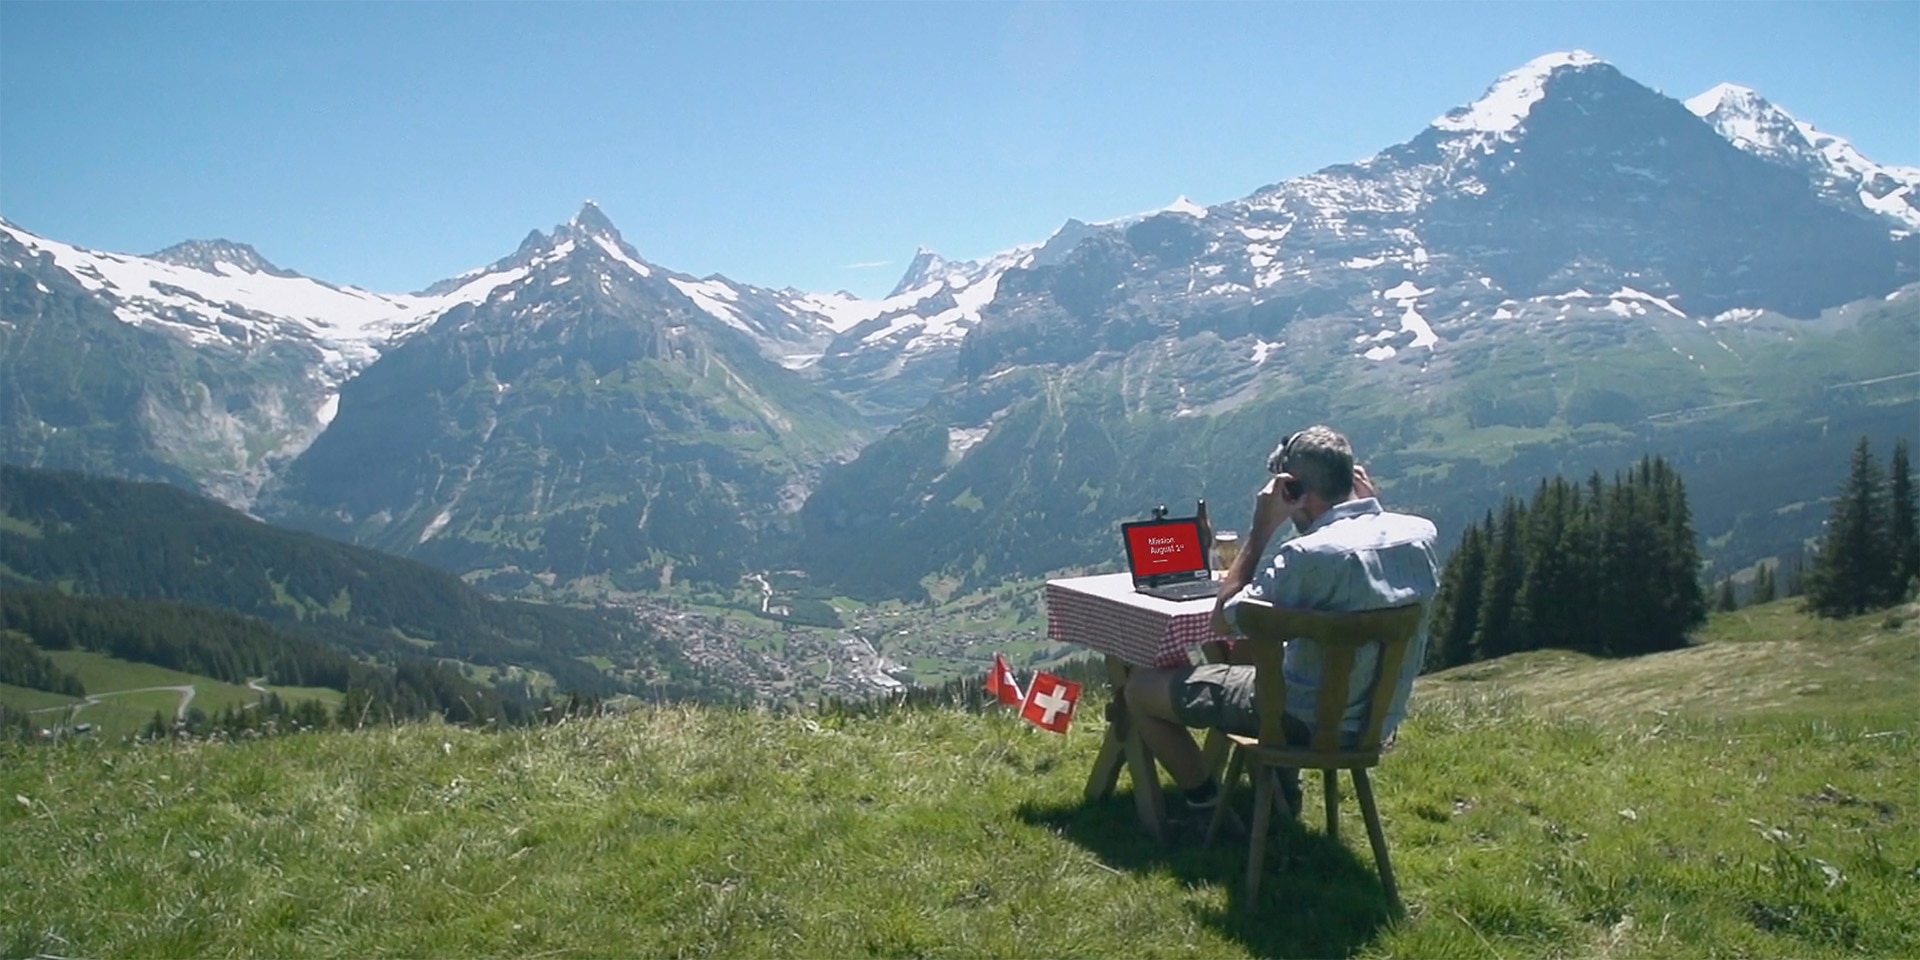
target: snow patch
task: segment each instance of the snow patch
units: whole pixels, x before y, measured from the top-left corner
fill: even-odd
[[[960,455],[981,441],[989,432],[990,428],[984,426],[973,428],[948,427],[948,449],[950,457]]]
[[[754,329],[742,319],[738,313],[724,301],[737,299],[737,293],[718,281],[685,281],[675,278],[669,278],[669,282],[705,312],[726,324],[751,336],[756,336]]]
[[[323,427],[329,425],[336,416],[339,408],[340,398],[338,392],[330,392],[315,413],[315,419]]]
[[[647,265],[627,255],[617,244],[607,237],[596,235],[594,239],[596,244],[612,258],[628,267],[642,277],[649,277],[652,271]]]
[[[1418,312],[1411,302],[1405,304],[1401,320],[1402,331],[1413,333],[1415,338],[1407,345],[1411,347],[1431,347],[1440,340],[1425,319]]]
[[[1244,226],[1239,227],[1240,233],[1247,239],[1257,241],[1281,241],[1293,230],[1293,224],[1289,223],[1282,228],[1277,230]]]
[[[1377,361],[1385,360],[1395,356],[1397,352],[1396,348],[1390,345],[1380,345],[1367,350],[1364,355],[1367,359]]]
[[[1609,299],[1616,302],[1623,301],[1644,303],[1654,305],[1677,317],[1684,319],[1687,314],[1670,304],[1668,300],[1633,288],[1623,286]]]
[[[423,544],[437,534],[449,524],[451,517],[451,507],[441,511],[427,526],[422,532],[416,543]]]

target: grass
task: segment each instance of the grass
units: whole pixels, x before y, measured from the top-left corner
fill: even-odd
[[[1388,918],[1351,802],[1337,842],[1316,824],[1282,824],[1255,910],[1239,901],[1243,846],[1200,850],[1196,826],[1161,848],[1135,829],[1128,793],[1091,805],[1080,794],[1098,742],[1099,702],[1082,703],[1083,722],[1067,738],[1041,732],[1002,712],[919,711],[849,720],[685,707],[645,707],[625,716],[489,734],[437,725],[231,743],[0,745],[0,834],[8,838],[9,882],[0,886],[0,951],[6,955],[541,956],[1905,956],[1920,955],[1920,778],[1913,661],[1881,650],[1914,648],[1920,626],[1869,617],[1830,627],[1764,608],[1747,624],[1717,618],[1706,647],[1780,643],[1841,669],[1905,671],[1903,684],[1848,698],[1749,696],[1730,683],[1713,696],[1639,699],[1606,678],[1626,668],[1660,689],[1680,690],[1724,665],[1687,650],[1628,662],[1515,661],[1506,677],[1453,675],[1425,680],[1402,740],[1375,778],[1409,915]],[[1560,710],[1549,698],[1590,687],[1615,692]]]
[[[1550,714],[1597,719],[1670,711],[1706,716],[1762,712],[1775,719],[1832,717],[1867,710],[1920,707],[1920,612],[1885,612],[1842,621],[1812,619],[1797,611],[1797,601],[1786,600],[1713,616],[1693,647],[1659,656],[1613,661],[1562,651],[1535,651],[1446,671],[1422,680],[1431,691],[1507,690],[1522,697],[1531,708]]]
[[[6,703],[11,708],[28,711],[65,706],[80,702],[79,698],[7,684],[0,684],[0,702]]]
[[[45,652],[58,667],[78,677],[94,702],[0,684],[0,702],[13,708],[34,712],[38,725],[51,727],[67,721],[68,711],[48,708],[79,706],[71,716],[73,723],[92,723],[98,736],[112,740],[141,733],[156,712],[167,718],[174,717],[182,702],[182,692],[173,688],[192,686],[195,692],[190,707],[212,714],[230,707],[242,707],[261,699],[257,691],[194,674],[122,660],[89,651],[59,650]],[[332,710],[344,699],[340,692],[325,688],[265,687],[290,704],[305,699],[319,700]]]

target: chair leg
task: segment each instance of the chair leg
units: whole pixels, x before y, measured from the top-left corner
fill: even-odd
[[[1339,794],[1338,771],[1334,769],[1322,770],[1323,776],[1324,799],[1326,818],[1326,832],[1329,838],[1338,838],[1338,812]]]
[[[1364,769],[1354,769],[1352,773],[1355,783],[1355,791],[1362,810],[1383,887],[1393,911],[1396,915],[1403,913],[1403,907],[1400,900],[1384,834],[1368,775]]]
[[[1230,756],[1225,774],[1219,784],[1219,795],[1214,813],[1211,819],[1205,841],[1205,847],[1211,847],[1230,810],[1232,791],[1244,766],[1245,756],[1243,752],[1229,742],[1228,748]]]
[[[1245,908],[1251,911],[1257,908],[1257,896],[1264,860],[1267,830],[1272,817],[1273,795],[1278,789],[1270,768],[1255,762],[1252,774],[1255,784],[1255,813],[1250,835],[1245,891],[1246,901]]]

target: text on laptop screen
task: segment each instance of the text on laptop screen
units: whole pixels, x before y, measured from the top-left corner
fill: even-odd
[[[1191,522],[1131,526],[1127,528],[1128,545],[1134,576],[1141,577],[1188,572],[1203,568],[1205,562],[1197,525]]]

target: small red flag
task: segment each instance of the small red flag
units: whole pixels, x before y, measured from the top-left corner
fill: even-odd
[[[1010,705],[1019,705],[1022,701],[1023,697],[1013,673],[1002,654],[996,653],[993,666],[986,681],[986,691],[997,698],[999,702]]]
[[[1082,688],[1080,683],[1065,680],[1045,672],[1036,672],[1021,708],[1022,717],[1040,727],[1058,733],[1065,733],[1071,722],[1075,704]]]

